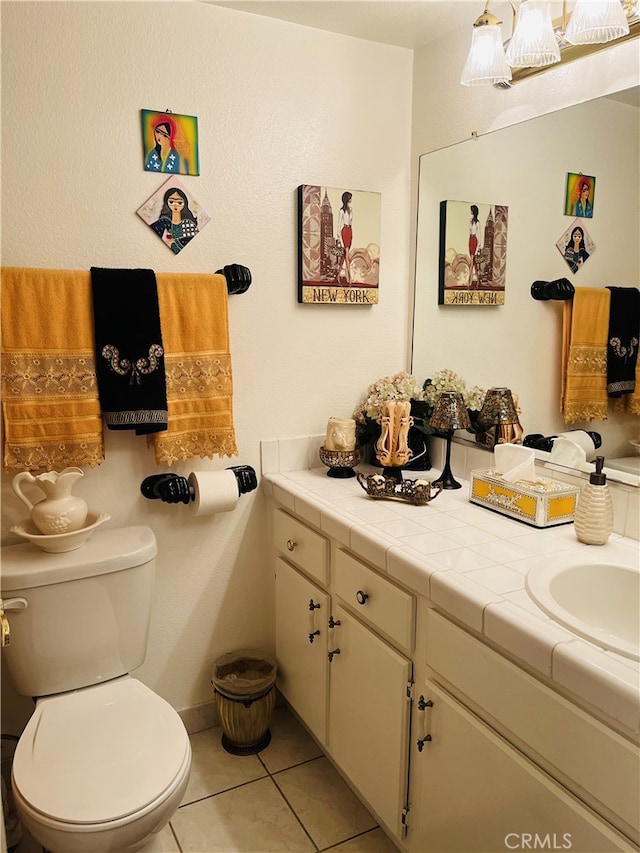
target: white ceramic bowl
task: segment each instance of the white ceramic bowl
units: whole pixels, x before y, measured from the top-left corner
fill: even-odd
[[[27,519],[11,527],[11,531],[37,545],[41,550],[51,553],[60,553],[74,550],[82,547],[91,536],[94,530],[100,525],[111,518],[109,514],[90,511],[87,516],[85,526],[79,530],[57,534],[43,534],[38,531],[31,519]]]

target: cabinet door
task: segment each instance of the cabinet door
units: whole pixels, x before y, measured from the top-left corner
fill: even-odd
[[[282,559],[276,557],[276,656],[278,668],[277,684],[281,692],[321,744],[326,744],[326,729],[328,688],[327,627],[330,614],[329,596]]]
[[[410,705],[407,695],[407,686],[411,676],[411,663],[341,607],[334,604],[333,617],[341,623],[334,628],[330,640],[331,650],[338,648],[340,654],[335,654],[330,665],[329,749],[331,756],[391,832],[400,836],[402,831],[402,811],[405,806],[408,778],[408,750],[407,745]]]
[[[582,853],[607,853],[632,849],[630,844],[565,790],[447,693],[428,682],[423,697],[434,704],[420,712],[420,701],[416,702],[411,749],[411,775],[408,849],[421,853],[494,853],[498,851],[532,849],[573,850]],[[416,740],[430,734],[421,752],[417,749]]]

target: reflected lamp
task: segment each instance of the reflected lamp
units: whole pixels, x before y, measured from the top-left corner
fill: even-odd
[[[494,446],[499,443],[499,429],[501,425],[515,424],[519,422],[511,390],[505,387],[492,387],[486,393],[483,404],[478,416],[478,422],[489,427],[495,427]]]

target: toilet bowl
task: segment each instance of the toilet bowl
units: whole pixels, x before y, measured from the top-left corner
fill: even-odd
[[[9,615],[12,643],[1,651],[15,687],[24,695],[37,697],[35,709],[20,738],[13,757],[12,788],[18,815],[31,834],[51,853],[125,853],[136,850],[150,851],[158,840],[158,835],[178,808],[187,787],[191,761],[190,741],[182,720],[172,706],[129,673],[142,663],[146,650],[156,552],[155,536],[148,527],[131,527],[118,530],[96,531],[91,541],[76,551],[58,554],[42,552],[32,544],[2,547],[2,596]]]
[[[104,853],[136,849],[149,841],[150,837],[164,827],[179,805],[188,782],[191,754],[189,740],[181,720],[170,705],[134,678],[126,676],[103,684],[66,694],[40,699],[16,749],[12,772],[13,792],[22,821],[37,840],[54,853]]]

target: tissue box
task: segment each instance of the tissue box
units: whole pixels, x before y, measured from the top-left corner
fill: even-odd
[[[471,472],[470,501],[536,527],[545,527],[573,522],[579,489],[561,481],[540,478],[536,483],[521,481],[511,483],[504,480],[491,468],[475,470]]]

